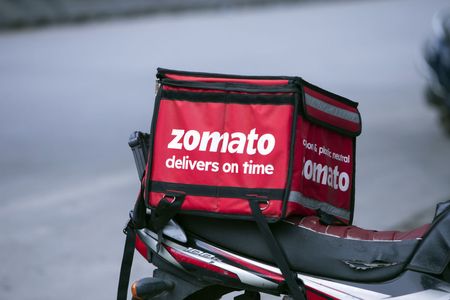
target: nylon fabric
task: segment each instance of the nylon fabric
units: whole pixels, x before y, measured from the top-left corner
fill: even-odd
[[[269,76],[242,76],[189,72],[158,69],[159,90],[157,95],[152,126],[152,143],[145,194],[146,205],[151,208],[157,207],[165,190],[172,189],[184,192],[186,197],[180,211],[186,213],[240,219],[244,217],[251,219],[251,210],[245,198],[249,194],[258,194],[269,197],[266,207],[262,212],[264,216],[272,221],[282,219],[292,215],[314,215],[319,210],[338,218],[347,224],[352,222],[354,203],[355,136],[360,133],[361,121],[356,103],[317,87],[297,77]]]

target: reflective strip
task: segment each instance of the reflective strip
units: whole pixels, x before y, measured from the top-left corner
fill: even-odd
[[[297,203],[309,209],[316,210],[320,209],[320,210],[337,217],[342,218],[348,220],[350,219],[350,212],[344,209],[336,207],[330,204],[320,201],[309,198],[305,196],[299,192],[295,191],[290,191],[288,201]]]
[[[351,122],[359,124],[360,122],[360,117],[358,113],[353,112],[340,108],[321,100],[314,97],[306,93],[305,94],[305,98],[306,104],[314,108],[323,112],[339,118],[344,119]]]

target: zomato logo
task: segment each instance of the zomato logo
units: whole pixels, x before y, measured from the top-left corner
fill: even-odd
[[[314,162],[311,160],[306,160],[303,165],[302,176],[307,180],[313,181],[313,182],[327,186],[336,190],[339,190],[343,192],[347,191],[350,185],[350,179],[349,175],[345,172],[340,172],[339,168],[337,165],[333,167]]]
[[[225,152],[233,153],[253,155],[257,153],[261,155],[268,155],[273,151],[276,141],[274,135],[267,133],[262,135],[256,134],[256,128],[253,128],[249,133],[237,132],[229,133],[227,132],[221,133],[217,131],[205,131],[201,133],[195,130],[173,129],[171,133],[173,137],[168,146],[169,149],[175,149],[191,151],[198,149],[198,151],[205,151],[227,153]]]

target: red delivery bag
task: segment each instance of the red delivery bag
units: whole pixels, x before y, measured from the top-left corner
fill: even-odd
[[[280,77],[242,76],[186,72],[158,69],[158,87],[151,129],[150,149],[144,181],[144,199],[148,208],[162,210],[178,198],[183,199],[178,208],[180,213],[238,219],[252,219],[252,212],[249,202],[250,198],[258,198],[260,211],[268,221],[275,221],[291,215],[315,215],[319,210],[338,218],[346,223],[350,223],[353,215],[355,138],[361,131],[361,122],[356,103],[316,87],[297,77]]]

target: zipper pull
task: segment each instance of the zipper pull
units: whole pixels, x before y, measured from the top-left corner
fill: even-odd
[[[155,95],[157,94],[159,89],[161,85],[161,83],[159,79],[156,79],[155,84]]]

